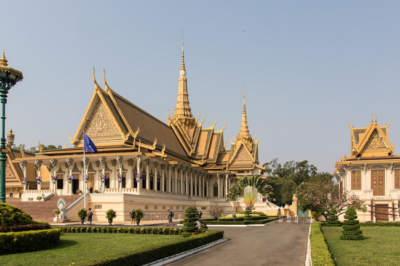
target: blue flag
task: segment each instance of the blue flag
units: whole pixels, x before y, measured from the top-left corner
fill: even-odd
[[[97,149],[95,145],[91,139],[84,133],[84,151],[88,151],[92,153],[97,153]]]

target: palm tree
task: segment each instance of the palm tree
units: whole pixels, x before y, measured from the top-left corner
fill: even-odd
[[[250,186],[252,186],[256,188],[258,193],[260,193],[264,198],[268,199],[271,194],[272,196],[273,192],[273,190],[271,186],[267,183],[267,181],[257,174],[256,176],[247,176],[241,177],[237,183],[228,190],[227,199],[227,201],[236,201],[239,196],[243,193],[245,187]]]

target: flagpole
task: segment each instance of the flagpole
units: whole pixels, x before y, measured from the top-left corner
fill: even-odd
[[[84,183],[84,209],[86,209],[86,174],[85,176],[86,172],[86,167],[85,152],[85,143],[84,145],[85,141],[84,136],[83,134],[83,138],[84,146],[83,144],[84,151],[83,155],[84,155],[83,159],[84,163],[84,175],[83,179]],[[83,133],[84,135],[84,130]]]

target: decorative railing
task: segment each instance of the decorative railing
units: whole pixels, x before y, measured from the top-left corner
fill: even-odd
[[[83,205],[82,201],[84,201],[84,195],[83,195],[80,197],[69,206],[68,207],[64,209],[64,218],[65,220],[68,219],[77,212],[78,212],[81,207],[80,208],[79,204]],[[88,191],[86,195],[89,195],[89,193]],[[87,205],[89,202],[90,201],[87,201]],[[90,200],[90,197],[89,198]]]
[[[104,191],[104,193],[136,193],[137,191],[137,189],[135,188],[124,188],[120,189],[116,188],[106,188]]]
[[[42,195],[44,201],[46,201],[50,199],[50,198],[54,196],[54,194],[55,193],[51,192],[52,193],[46,196],[45,197],[43,193],[43,197]]]

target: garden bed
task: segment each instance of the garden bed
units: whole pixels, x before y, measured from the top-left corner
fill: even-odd
[[[192,237],[183,238],[179,235],[132,234],[128,233],[62,233],[60,243],[52,248],[32,253],[13,254],[1,256],[1,263],[8,265],[113,265],[141,265],[189,250],[223,238],[223,231],[207,231],[203,233]]]
[[[336,265],[341,266],[383,265],[399,265],[399,257],[397,248],[400,236],[400,228],[396,227],[383,226],[375,226],[369,227],[370,223],[360,223],[363,234],[365,239],[360,241],[340,240],[340,237],[342,233],[342,228],[328,227],[321,227],[322,231]],[[362,226],[367,224],[368,226]]]

